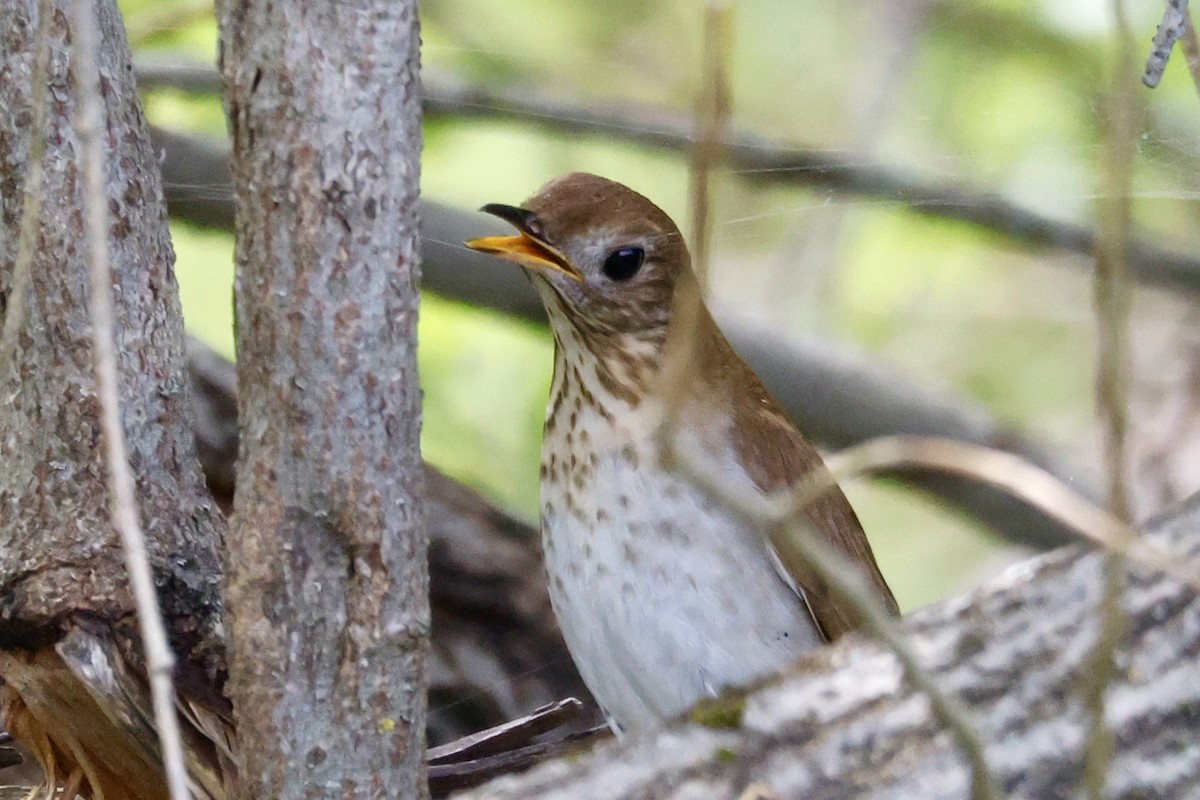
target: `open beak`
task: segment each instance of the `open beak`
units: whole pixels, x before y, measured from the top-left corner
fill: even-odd
[[[518,229],[518,236],[489,236],[472,239],[465,242],[466,246],[477,251],[492,254],[526,268],[542,272],[561,272],[577,282],[582,282],[582,276],[561,252],[546,242],[541,236],[536,216],[530,211],[517,207],[500,204],[486,204],[480,210],[505,220]]]

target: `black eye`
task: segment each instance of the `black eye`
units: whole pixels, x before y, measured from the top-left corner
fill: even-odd
[[[643,249],[639,247],[629,246],[617,249],[608,256],[603,266],[603,272],[609,278],[618,282],[628,280],[634,276],[640,268],[644,260],[645,254]]]

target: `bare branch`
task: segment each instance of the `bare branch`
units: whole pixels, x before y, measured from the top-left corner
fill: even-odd
[[[469,760],[518,748],[530,743],[538,736],[559,727],[582,713],[582,703],[573,697],[541,707],[522,717],[464,737],[451,743],[428,750],[428,759],[431,764],[456,761]]]
[[[1200,566],[1181,554],[1146,545],[1136,536],[1129,525],[1086,499],[1050,474],[1012,454],[957,441],[923,437],[894,436],[878,438],[830,455],[827,460],[831,475],[815,479],[791,492],[782,492],[768,499],[773,518],[782,522],[797,507],[808,503],[835,481],[909,465],[961,474],[975,481],[987,482],[1038,508],[1070,529],[1076,538],[1135,561],[1144,568],[1160,572],[1200,592]]]
[[[875,198],[919,214],[962,222],[1003,236],[1015,244],[1036,249],[1059,250],[1089,257],[1095,253],[1096,233],[1087,226],[1049,218],[1013,203],[996,194],[979,192],[958,185],[932,182],[881,165],[852,160],[828,151],[815,151],[770,141],[751,133],[734,131],[725,142],[728,165],[748,181],[816,187],[847,194]],[[424,105],[426,115],[496,120],[525,124],[568,135],[616,139],[651,148],[681,153],[691,146],[692,128],[690,119],[662,109],[599,109],[532,97],[529,92],[471,87],[425,78]],[[1131,274],[1141,283],[1190,292],[1200,292],[1200,259],[1186,253],[1168,251],[1143,240],[1133,240],[1129,252]],[[173,85],[215,88],[219,83],[198,81],[195,67],[169,67],[159,64],[148,67],[142,82],[143,87]]]
[[[723,143],[726,137],[731,111],[730,65],[732,46],[733,9],[722,0],[708,0],[704,12],[703,64],[700,73],[701,85],[696,93],[694,118],[696,131],[690,151],[689,190],[692,215],[691,222],[693,268],[699,282],[701,297],[707,295],[712,227],[709,183],[713,172],[722,165],[724,157]]]
[[[551,738],[534,741],[538,734],[549,729],[550,715],[561,718],[563,710],[576,701],[569,699],[521,718],[468,738],[491,743],[493,736],[498,735],[504,739],[522,739],[518,745],[499,748],[489,748],[468,759],[430,759],[429,776],[431,794],[435,797],[444,796],[454,791],[479,785],[495,777],[522,771],[538,763],[611,736],[607,725],[602,725],[578,732],[560,730]]]
[[[1133,43],[1122,0],[1111,0],[1116,23],[1116,59],[1103,122],[1105,143],[1100,208],[1100,226],[1092,293],[1098,331],[1096,378],[1096,404],[1101,432],[1103,459],[1107,482],[1107,507],[1114,517],[1127,525],[1132,517],[1128,479],[1128,436],[1129,314],[1132,296],[1128,264],[1129,239],[1132,227],[1131,190],[1137,131]],[[1118,672],[1116,655],[1126,624],[1119,600],[1126,567],[1119,553],[1108,552],[1102,561],[1102,590],[1097,615],[1097,631],[1091,654],[1092,668],[1086,673],[1081,690],[1090,719],[1083,764],[1084,788],[1090,800],[1103,800],[1116,739],[1106,719],[1108,691]],[[1186,3],[1183,9],[1186,25]]]

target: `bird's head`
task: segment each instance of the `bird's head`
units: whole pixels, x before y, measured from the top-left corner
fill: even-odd
[[[555,327],[565,322],[588,338],[632,337],[662,341],[666,334],[673,298],[680,281],[691,279],[690,257],[678,228],[665,213],[645,197],[616,182],[587,173],[573,173],[551,181],[520,207],[492,203],[481,208],[515,226],[517,235],[483,237],[468,241],[466,246],[519,264],[531,275]]]

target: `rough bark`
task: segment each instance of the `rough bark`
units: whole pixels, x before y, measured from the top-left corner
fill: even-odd
[[[0,259],[0,397],[0,445],[4,463],[0,483],[0,640],[10,649],[51,645],[80,618],[109,632],[128,623],[132,607],[119,543],[111,526],[92,364],[85,238],[81,213],[77,137],[71,125],[77,64],[72,63],[67,1],[53,2],[46,30],[50,54],[47,130],[32,131],[31,72],[41,5],[33,0],[16,0],[0,5],[3,62],[0,79],[0,200],[3,210]],[[113,2],[97,3],[101,40],[99,59],[108,154],[105,169],[122,417],[150,557],[176,649],[185,656],[181,677],[220,687],[222,654],[214,648],[219,574],[214,547],[223,534],[223,521],[205,490],[192,442],[190,390],[185,371],[183,332],[159,174],[135,87],[121,20]],[[44,143],[44,184],[25,297],[13,296],[18,241],[32,136]],[[133,629],[118,632],[132,658],[138,658]]]
[[[921,386],[862,355],[819,340],[785,340],[746,321],[717,314],[733,344],[760,375],[807,436],[828,447],[846,447],[877,435],[903,434],[944,436],[1016,452],[1088,494],[1090,481],[1033,442],[997,422],[985,409],[967,400]],[[518,269],[498,269],[481,255],[454,245],[481,232],[490,221],[425,200],[422,204],[423,288],[472,304],[488,307],[531,321],[545,322],[543,306]],[[194,224],[226,229],[233,225],[227,157],[218,143],[156,130],[155,144],[165,152],[164,167],[171,213]],[[1062,526],[1004,493],[964,479],[909,470],[894,476],[959,508],[1013,542],[1045,550],[1075,540]],[[205,185],[205,193],[195,193],[190,187]]]
[[[330,5],[230,0],[219,9],[228,110],[234,142],[234,188],[238,206],[237,285],[241,442],[240,481],[226,563],[231,698],[238,722],[241,797],[419,797],[427,795],[423,754],[425,712],[424,663],[429,627],[421,461],[419,456],[420,400],[415,357],[418,270],[416,209],[420,135],[416,2],[368,0]]]
[[[556,761],[458,796],[462,799],[621,798],[775,797],[814,800],[856,797],[956,800],[970,796],[965,759],[931,717],[927,701],[906,686],[896,659],[876,643],[854,635],[816,653],[780,678],[741,697],[722,700],[657,734],[602,747],[584,757]],[[1021,564],[969,595],[911,614],[903,623],[941,686],[969,706],[984,740],[987,758],[1007,797],[1080,798],[1081,755],[1087,717],[1078,690],[1093,644],[1101,558],[1097,553],[1069,547]],[[1118,739],[1106,789],[1112,799],[1200,797],[1200,749],[1195,746],[1200,724],[1200,596],[1160,574],[1131,569],[1121,601],[1130,625],[1118,654],[1120,674],[1108,693],[1107,718]],[[1200,496],[1194,497],[1173,516],[1153,525],[1152,541],[1200,558]],[[753,783],[760,793],[741,794]]]

